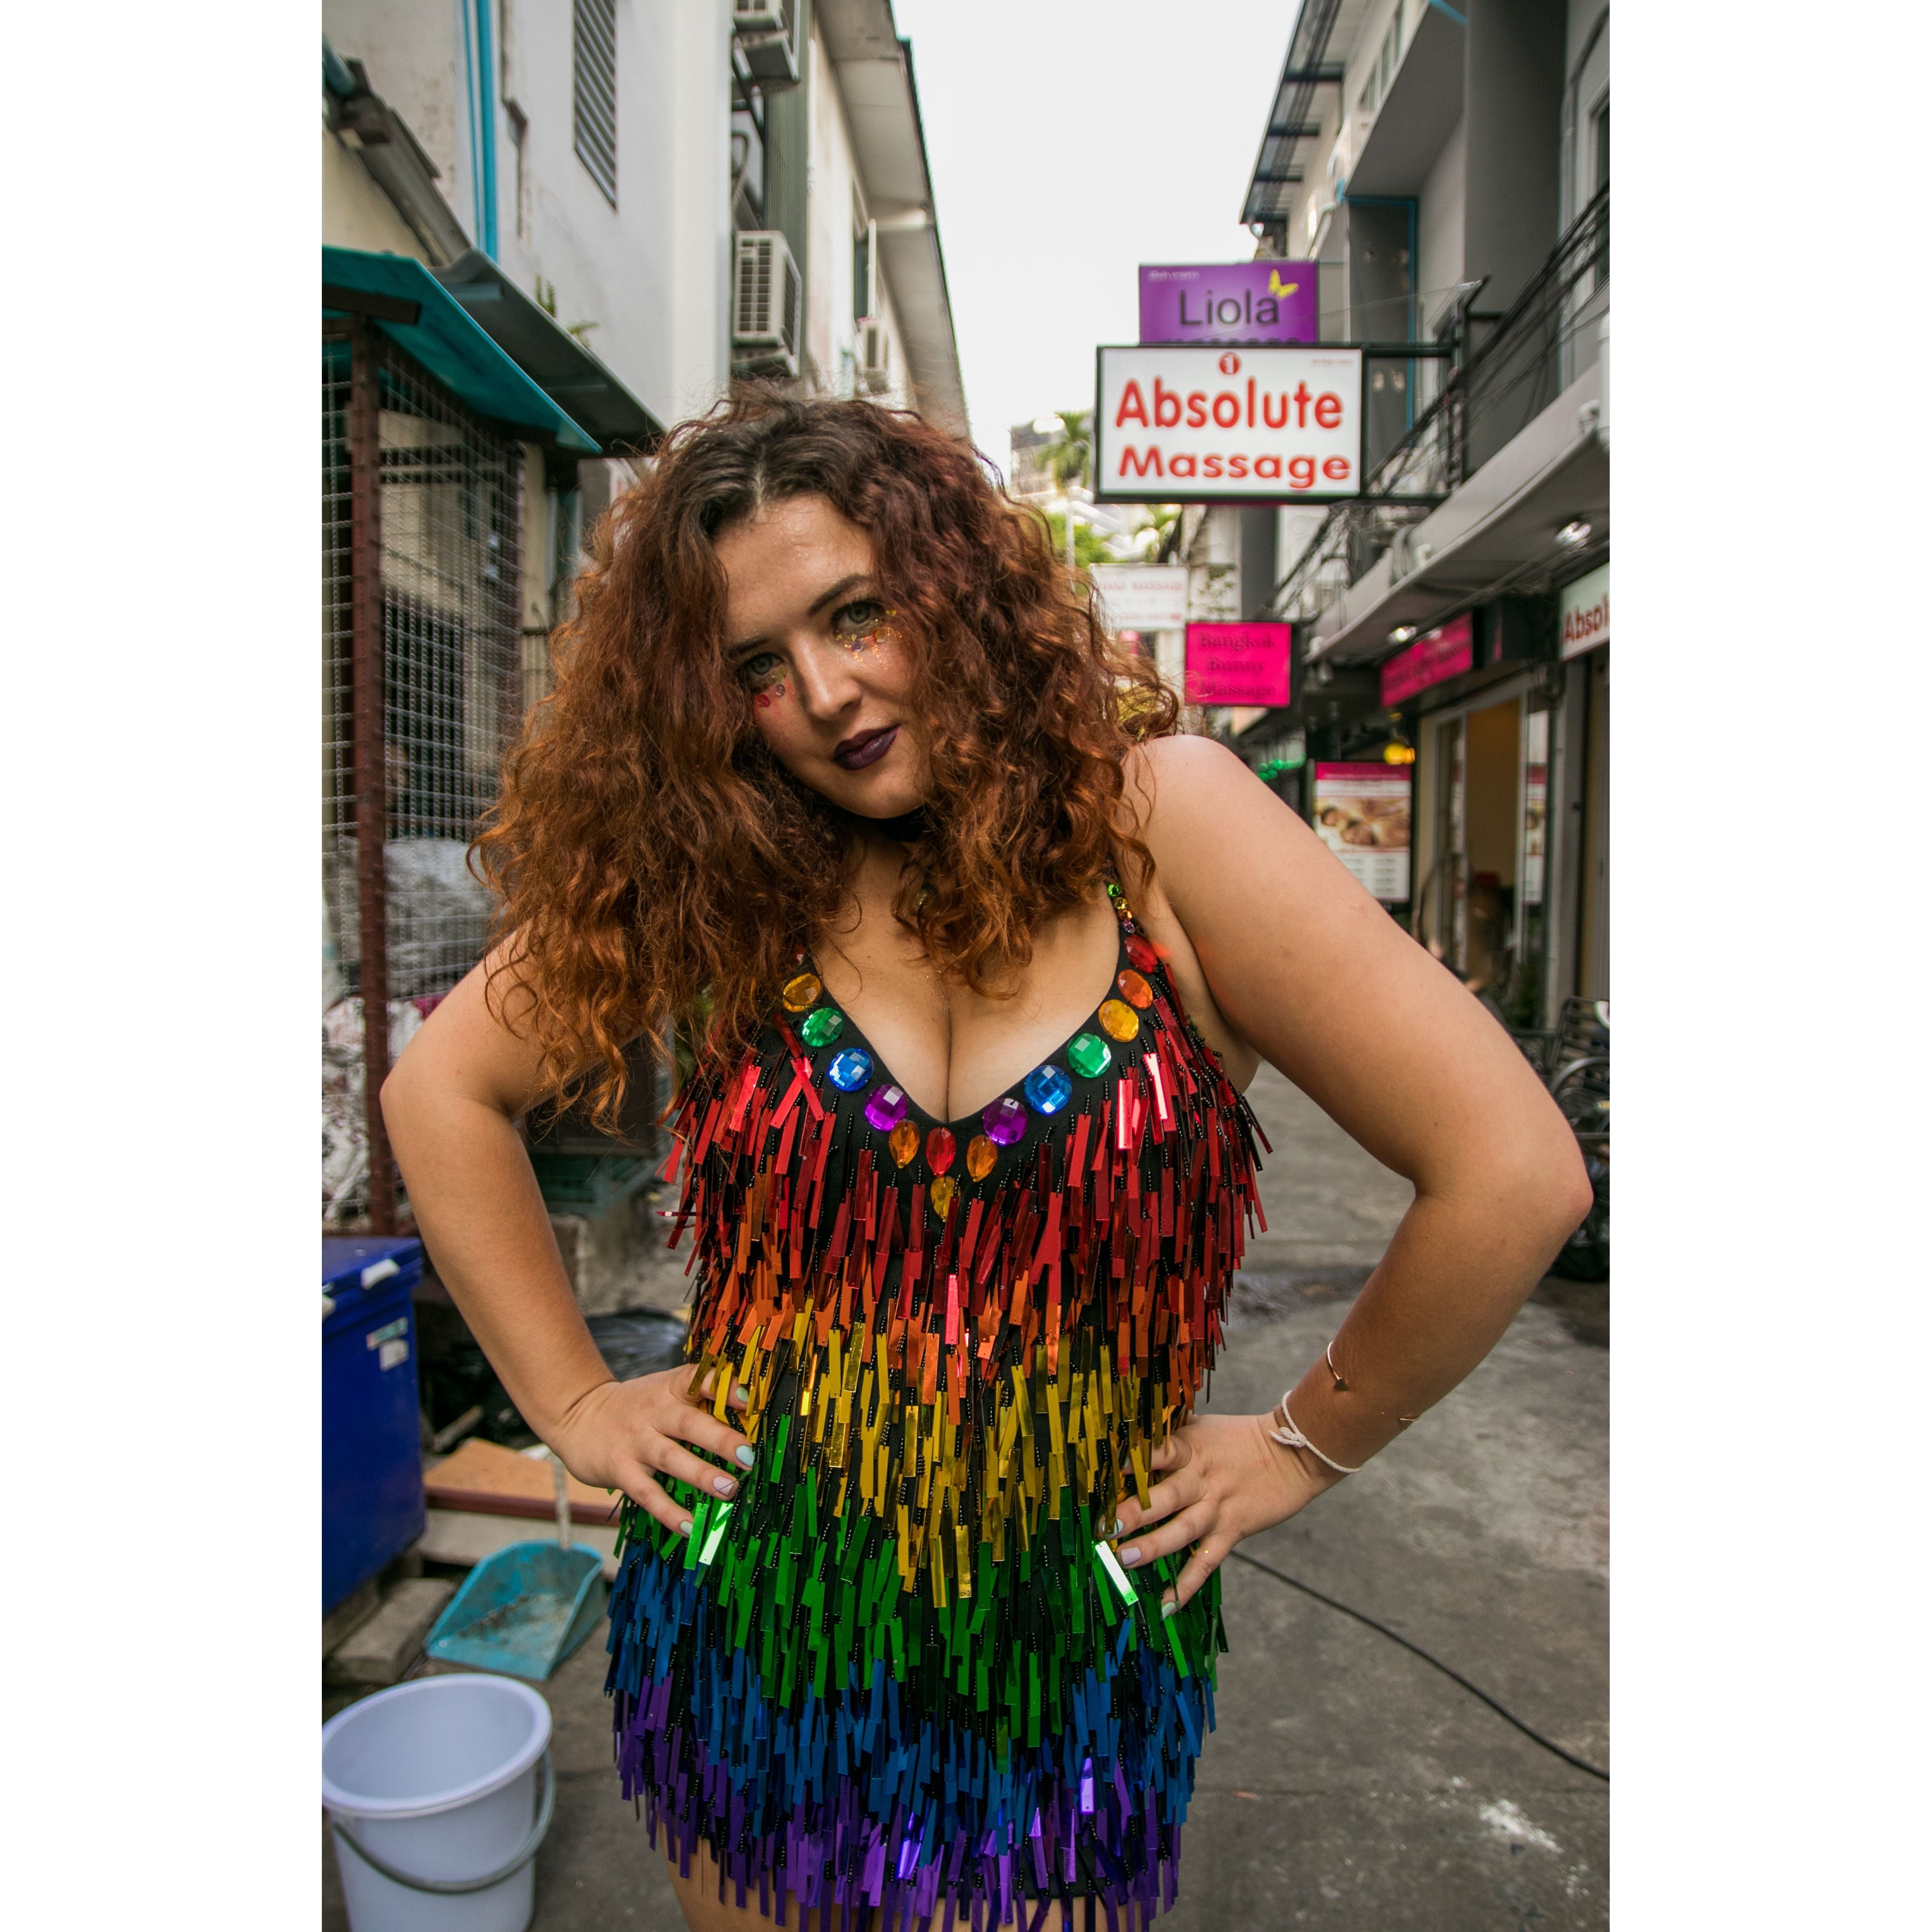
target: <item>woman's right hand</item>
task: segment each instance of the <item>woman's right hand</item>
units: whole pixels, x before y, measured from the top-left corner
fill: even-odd
[[[741,1474],[752,1466],[755,1456],[746,1436],[712,1414],[707,1400],[714,1391],[712,1377],[707,1376],[695,1396],[691,1391],[692,1368],[686,1365],[626,1381],[604,1382],[579,1399],[554,1431],[550,1446],[573,1476],[592,1486],[618,1488],[674,1533],[688,1534],[691,1517],[663,1489],[658,1477],[679,1478],[703,1492],[726,1498],[736,1494]],[[742,1410],[748,1399],[746,1390],[734,1389],[730,1406]],[[708,1451],[718,1462],[705,1461],[693,1449]]]

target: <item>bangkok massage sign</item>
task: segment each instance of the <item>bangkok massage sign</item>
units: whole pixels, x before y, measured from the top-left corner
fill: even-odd
[[[1145,345],[1100,349],[1096,408],[1097,496],[1105,499],[1171,501],[1230,500],[1325,501],[1360,494],[1361,351],[1336,348]]]

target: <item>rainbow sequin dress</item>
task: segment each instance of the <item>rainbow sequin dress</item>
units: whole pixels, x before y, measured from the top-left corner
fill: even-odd
[[[758,1456],[730,1502],[670,1484],[693,1525],[681,1538],[627,1504],[609,1635],[616,1761],[622,1785],[686,1870],[701,1839],[736,1898],[786,1923],[788,1901],[884,1910],[884,1924],[1042,1925],[1053,1900],[1086,1900],[1085,1923],[1138,1926],[1174,1902],[1179,1843],[1224,1640],[1217,1575],[1172,1620],[1159,1613],[1178,1558],[1126,1572],[1100,1534],[1127,1492],[1147,1495],[1150,1451],[1187,1418],[1221,1340],[1224,1300],[1256,1202],[1253,1117],[1180,1007],[1166,970],[1111,884],[1121,932],[1115,984],[1086,1028],[976,1118],[942,1124],[914,1105],[804,961],[758,1040],[736,1064],[700,1070],[682,1093],[675,1125],[687,1167],[676,1232],[695,1231],[689,1359],[751,1398],[739,1421]]]

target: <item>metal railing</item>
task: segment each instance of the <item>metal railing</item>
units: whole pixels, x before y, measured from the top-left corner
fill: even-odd
[[[1268,607],[1278,617],[1310,620],[1372,568],[1406,528],[1420,521],[1546,406],[1576,375],[1579,334],[1606,308],[1610,193],[1606,187],[1593,197],[1507,310],[1492,314],[1474,308],[1482,284],[1465,284],[1437,334],[1450,350],[1450,367],[1438,392],[1396,446],[1366,472],[1362,499],[1336,504],[1276,590]]]

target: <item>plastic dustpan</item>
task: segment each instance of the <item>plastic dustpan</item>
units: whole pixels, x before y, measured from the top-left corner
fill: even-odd
[[[428,1656],[440,1660],[540,1682],[548,1678],[586,1639],[604,1612],[607,1595],[600,1550],[570,1542],[567,1478],[561,1462],[554,1462],[557,1486],[559,1535],[556,1541],[521,1541],[496,1552],[478,1564],[433,1627],[424,1646]]]

